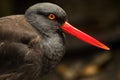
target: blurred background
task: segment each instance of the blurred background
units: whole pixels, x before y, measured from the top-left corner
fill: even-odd
[[[68,35],[66,35],[66,53],[63,58],[60,64],[52,71],[48,74],[49,75],[44,76],[42,80],[120,80],[120,0],[0,0],[0,17],[11,15],[21,14],[25,14],[24,13],[28,7],[36,3],[41,2],[51,2],[59,5],[60,6],[67,12],[68,16],[69,22],[77,28],[89,34],[104,43],[112,49],[109,51],[105,51],[94,47],[80,41]]]

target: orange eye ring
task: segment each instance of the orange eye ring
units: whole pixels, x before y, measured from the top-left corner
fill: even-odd
[[[53,20],[57,17],[53,14],[49,14],[48,17],[50,20]]]

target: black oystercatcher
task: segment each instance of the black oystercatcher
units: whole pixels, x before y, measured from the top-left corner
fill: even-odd
[[[109,50],[109,48],[103,44],[84,33],[71,26],[67,21],[66,14],[64,10],[60,7],[54,4],[50,3],[39,3],[30,7],[25,13],[25,15],[14,15],[0,18],[0,80],[39,80],[41,77],[43,75],[53,68],[54,68],[55,65],[59,63],[64,54],[64,37],[62,31],[70,34],[90,44],[103,49],[108,50]]]

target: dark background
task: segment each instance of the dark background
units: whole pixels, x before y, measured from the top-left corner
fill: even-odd
[[[104,43],[112,49],[109,51],[105,51],[94,47],[80,41],[68,35],[66,35],[66,53],[61,62],[56,68],[56,69],[43,78],[43,80],[120,80],[120,58],[120,9],[120,0],[0,0],[0,15],[1,17],[10,15],[23,14],[29,6],[39,2],[51,2],[59,5],[60,6],[67,12],[69,21],[70,23],[79,29],[91,35],[97,39]]]

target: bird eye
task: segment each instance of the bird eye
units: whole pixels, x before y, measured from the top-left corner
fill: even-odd
[[[48,17],[50,20],[53,20],[57,17],[53,14],[49,14]]]

